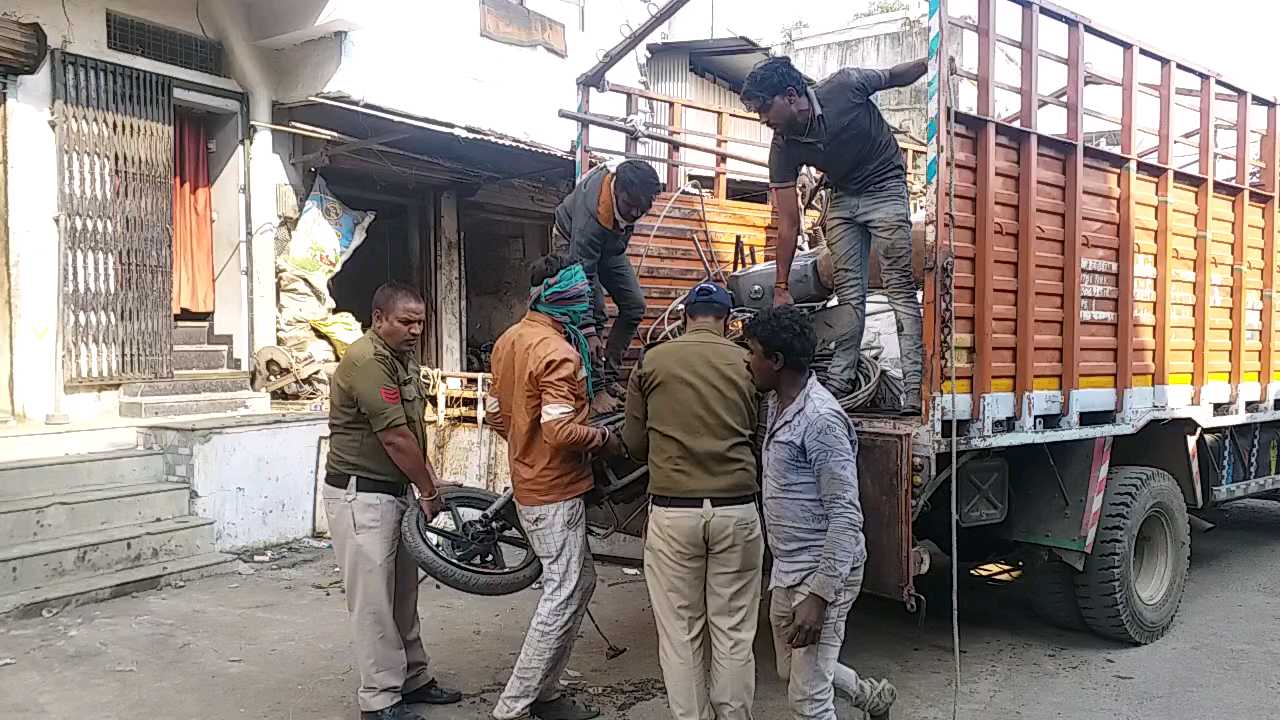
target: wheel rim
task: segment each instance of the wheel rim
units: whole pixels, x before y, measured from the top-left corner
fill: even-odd
[[[1153,509],[1140,526],[1137,534],[1132,561],[1132,575],[1137,596],[1145,605],[1156,605],[1166,598],[1173,581],[1173,537],[1171,521],[1163,510]]]
[[[418,513],[418,530],[431,551],[451,565],[473,573],[492,575],[506,575],[520,572],[537,561],[523,530],[517,525],[494,534],[489,526],[482,525],[478,519],[489,504],[485,499],[455,498],[444,498],[445,509],[428,525],[424,515]]]

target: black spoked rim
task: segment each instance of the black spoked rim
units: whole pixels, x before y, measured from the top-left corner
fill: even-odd
[[[424,514],[417,513],[417,528],[430,551],[450,565],[472,573],[491,575],[517,574],[539,561],[529,544],[527,536],[518,523],[509,522],[505,513],[490,523],[482,523],[480,517],[489,504],[484,498],[456,497],[442,497],[445,508],[429,525]]]

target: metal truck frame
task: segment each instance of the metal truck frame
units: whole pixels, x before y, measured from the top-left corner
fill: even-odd
[[[913,578],[924,566],[919,540],[930,539],[949,552],[950,503],[939,501],[949,483],[956,482],[960,560],[1014,559],[1023,565],[1036,609],[1054,623],[1133,643],[1154,642],[1170,628],[1184,589],[1190,550],[1189,514],[1280,489],[1280,368],[1274,363],[1277,202],[1277,103],[1041,0],[930,1],[924,302],[927,410],[921,423],[860,417],[862,487],[870,552],[866,588],[916,606]],[[973,17],[952,10],[961,6],[976,8]]]

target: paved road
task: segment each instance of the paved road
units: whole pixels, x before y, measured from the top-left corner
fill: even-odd
[[[173,588],[66,611],[55,616],[0,624],[0,657],[16,661],[0,668],[0,715],[11,719],[146,718],[220,720],[247,718],[332,720],[356,718],[352,697],[357,680],[350,668],[342,593],[335,587],[331,553],[314,553],[315,559],[292,568],[263,566],[252,576],[224,575]],[[1163,641],[1145,648],[1120,647],[1089,636],[1050,629],[1029,616],[1009,588],[969,587],[961,598],[964,669],[961,718],[1201,720],[1280,717],[1280,503],[1248,502],[1231,507],[1215,531],[1194,535],[1193,572],[1178,624]],[[472,598],[427,583],[421,598],[425,634],[442,682],[464,688],[470,694],[462,705],[427,714],[443,720],[485,719],[520,644],[536,593],[530,590],[509,598]],[[893,677],[902,692],[895,719],[938,720],[951,717],[950,647],[945,585],[929,595],[931,612],[924,627],[891,603],[864,598],[855,609],[844,656],[862,672]],[[651,616],[642,579],[612,567],[602,569],[596,614],[616,642],[631,648],[621,659],[605,661],[603,642],[588,628],[570,665],[611,719],[662,720],[668,717],[661,694]],[[757,718],[785,719],[785,690],[772,676],[772,650],[765,639],[758,648]]]

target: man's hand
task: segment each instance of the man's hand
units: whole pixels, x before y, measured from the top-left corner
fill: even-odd
[[[593,363],[600,363],[604,361],[605,348],[605,344],[598,334],[592,335],[587,338],[588,349],[590,357]]]
[[[787,286],[781,285],[775,285],[774,289],[773,302],[774,307],[795,304]]]
[[[819,596],[811,593],[794,608],[792,622],[788,630],[788,643],[792,648],[797,649],[814,644],[820,639],[824,623],[827,606],[827,601]]]
[[[434,489],[431,495],[420,495],[418,499],[422,511],[426,517],[428,524],[439,514],[444,510],[443,503],[438,491]]]
[[[627,452],[626,448],[620,436],[610,431],[605,444],[600,451],[600,455],[607,458],[617,457],[625,455]]]

